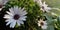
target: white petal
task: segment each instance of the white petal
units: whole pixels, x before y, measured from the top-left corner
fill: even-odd
[[[21,10],[21,7],[18,9]]]
[[[22,16],[24,17],[20,17],[19,20],[27,21],[26,20],[27,16]]]
[[[2,8],[0,8],[0,10],[1,12]]]
[[[47,26],[42,26],[42,29],[47,29]]]
[[[18,14],[21,15],[23,14],[23,10],[20,10]]]
[[[21,9],[21,7],[19,8],[20,12],[23,12],[24,10],[24,8]]]
[[[20,17],[24,19],[28,17],[26,16],[22,16],[23,17]]]
[[[19,20],[20,24],[24,24],[23,21]]]
[[[11,19],[9,22],[8,21],[6,25],[8,25],[13,22],[15,22]]]
[[[7,11],[6,11],[9,15],[13,16],[13,14]]]
[[[13,18],[11,16],[6,14],[3,18],[8,18],[6,19]]]
[[[17,22],[18,26],[20,26],[20,21],[18,19]]]
[[[14,13],[17,14],[20,12],[18,8],[18,6],[14,6]]]
[[[46,21],[43,22],[45,26],[46,24],[47,26],[47,22]]]
[[[19,13],[21,16],[28,14],[27,13],[25,9],[24,11],[24,8],[20,10]]]
[[[10,28],[14,28],[16,24],[16,21],[14,21],[10,24]]]
[[[42,5],[42,0],[39,0],[39,4]]]
[[[6,4],[8,1],[9,0],[3,0],[3,4]]]
[[[14,11],[13,10],[15,9],[11,8],[9,9],[12,14],[14,14]]]
[[[17,5],[14,10],[18,12],[20,11],[17,10],[19,10]]]
[[[4,21],[6,22],[13,21],[11,18],[6,20]]]
[[[41,26],[39,22],[38,25],[39,26]]]
[[[24,10],[21,15],[22,15],[22,16],[27,14],[26,10],[25,12]]]
[[[23,11],[24,11],[24,8],[20,9]]]
[[[8,25],[12,22],[10,20],[6,25]]]
[[[44,0],[43,5],[45,7],[49,6],[45,3],[45,2]]]

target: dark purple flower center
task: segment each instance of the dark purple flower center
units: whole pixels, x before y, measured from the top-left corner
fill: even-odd
[[[16,15],[15,14],[13,18],[16,20],[17,20],[21,17],[17,14]]]
[[[1,9],[3,5],[0,5],[0,7]]]
[[[42,9],[44,9],[44,6],[42,6]]]
[[[42,22],[39,24],[44,25],[44,23]]]

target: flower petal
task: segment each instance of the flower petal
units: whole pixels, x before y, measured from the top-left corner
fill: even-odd
[[[6,11],[9,15],[13,16],[13,14],[7,11]]]
[[[44,29],[47,29],[47,26],[43,26],[40,28]]]
[[[8,18],[13,18],[11,16],[6,14],[3,18],[10,19]]]
[[[23,21],[19,20],[20,22],[20,24],[24,24]]]
[[[22,16],[24,17],[20,17],[19,20],[27,21],[26,20],[27,16]]]
[[[8,9],[10,10],[10,13],[14,14],[14,10],[13,12],[14,9],[12,8]]]
[[[15,22],[11,19],[9,22],[8,21],[6,25],[8,25],[13,22]]]
[[[10,28],[14,28],[16,24],[16,23],[15,19],[10,25]]]
[[[21,15],[23,16],[27,14],[26,10],[25,12],[24,10]]]
[[[20,21],[18,19],[17,22],[18,26],[20,26]]]

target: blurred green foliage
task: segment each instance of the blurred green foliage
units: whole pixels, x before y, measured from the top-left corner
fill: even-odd
[[[43,0],[46,1],[47,4],[51,7],[60,8],[60,0]]]

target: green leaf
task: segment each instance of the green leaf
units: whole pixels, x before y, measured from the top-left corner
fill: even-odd
[[[54,26],[50,25],[51,26],[48,26],[47,30],[54,30]]]
[[[49,20],[52,20],[52,17],[50,16],[46,13],[46,14],[43,15],[47,17],[46,18]]]
[[[47,23],[51,25],[55,24],[54,23],[54,18],[53,20],[51,15],[46,13],[45,16],[47,20]]]

